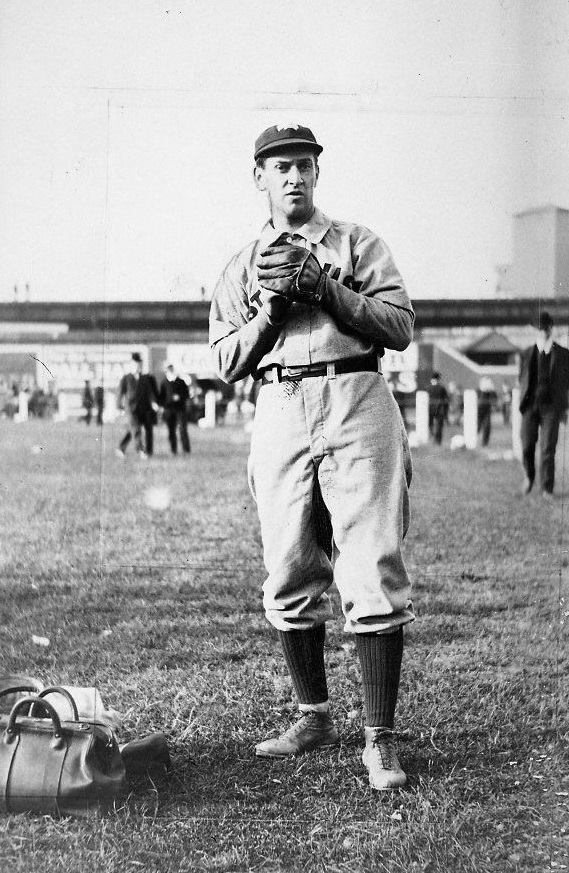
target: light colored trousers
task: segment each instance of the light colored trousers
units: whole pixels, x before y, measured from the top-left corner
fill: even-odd
[[[407,439],[398,407],[381,373],[358,372],[329,377],[311,377],[295,382],[272,383],[261,387],[257,402],[248,468],[250,489],[257,504],[268,577],[264,584],[264,606],[269,622],[280,630],[309,629],[333,617],[327,590],[335,580],[341,599],[347,633],[389,632],[413,620],[409,580],[401,554],[401,545],[409,524],[408,488],[411,477],[411,461]],[[318,544],[313,520],[312,500],[315,475],[331,517],[334,543],[331,562]]]

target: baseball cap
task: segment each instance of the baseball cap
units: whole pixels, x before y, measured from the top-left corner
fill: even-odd
[[[142,363],[142,358],[140,354],[141,353],[135,352],[131,356],[133,361],[138,363]]]
[[[283,148],[295,146],[303,146],[308,147],[318,155],[323,151],[323,147],[317,143],[316,139],[312,131],[307,127],[296,125],[287,126],[275,125],[262,132],[255,142],[254,159],[256,160],[260,157],[269,153]]]

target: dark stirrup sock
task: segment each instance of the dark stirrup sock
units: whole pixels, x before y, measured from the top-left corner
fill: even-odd
[[[278,631],[285,658],[299,703],[304,704],[313,704],[326,702],[328,698],[324,661],[325,623],[308,630]]]
[[[366,725],[374,727],[384,727],[393,730],[395,710],[398,694],[403,648],[403,630],[401,626],[394,632],[387,634],[356,634],[356,647],[361,665],[366,717]]]

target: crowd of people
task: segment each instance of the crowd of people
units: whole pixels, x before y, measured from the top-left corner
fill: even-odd
[[[22,391],[26,392],[28,399],[28,415],[32,418],[51,418],[58,410],[57,395],[51,386],[47,391],[40,387],[27,381],[7,380],[0,377],[0,417],[12,419],[19,412],[19,396]]]
[[[188,423],[197,421],[195,412],[201,408],[197,398],[202,389],[197,389],[177,372],[172,362],[167,364],[160,385],[153,374],[145,372],[141,355],[135,351],[132,355],[131,368],[120,380],[117,396],[117,408],[124,413],[126,425],[124,434],[115,452],[119,458],[124,458],[129,444],[133,441],[135,451],[142,460],[152,456],[154,452],[154,428],[158,423],[160,415],[167,428],[169,445],[172,454],[176,456],[180,445],[183,454],[188,455],[191,451]]]

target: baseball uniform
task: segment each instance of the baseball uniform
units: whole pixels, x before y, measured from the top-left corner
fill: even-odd
[[[327,274],[328,310],[293,303],[287,322],[273,332],[261,304],[265,292],[258,284],[256,269],[257,256],[281,235],[269,222],[258,238],[229,261],[214,291],[210,319],[210,339],[219,376],[230,383],[255,372],[266,380],[259,393],[249,463],[249,481],[258,506],[268,576],[264,588],[264,603],[268,619],[277,629],[313,627],[331,616],[326,590],[333,580],[332,564],[317,545],[311,516],[313,479],[316,475],[333,524],[335,577],[346,617],[346,630],[356,632],[384,631],[412,620],[410,584],[399,549],[410,519],[407,489],[411,474],[410,455],[398,408],[378,368],[385,347],[404,350],[411,338],[414,311],[386,244],[365,227],[329,219],[317,208],[309,221],[288,238],[293,244],[309,247]],[[333,363],[329,374],[290,381],[277,381],[284,368]],[[333,372],[353,359],[370,360],[376,371]]]
[[[265,740],[254,747],[258,756],[280,758],[336,743],[339,734],[330,715],[324,657],[325,623],[332,613],[327,592],[333,580],[338,584],[347,632],[354,633],[361,666],[366,715],[365,746],[362,756],[372,788],[384,790],[400,787],[406,779],[393,747],[393,725],[403,649],[402,626],[413,620],[409,581],[400,548],[408,526],[411,465],[406,435],[397,405],[381,374],[380,361],[385,348],[404,350],[412,339],[413,308],[386,244],[365,227],[331,219],[314,207],[313,196],[319,173],[317,157],[322,150],[310,129],[297,125],[267,128],[255,142],[255,185],[268,196],[271,218],[257,239],[232,258],[216,285],[210,313],[210,341],[218,374],[229,383],[253,375],[260,380],[248,467],[249,483],[258,508],[267,572],[263,600],[267,618],[277,630],[299,703],[300,719],[277,738]],[[322,523],[321,505],[325,505],[331,524]]]

